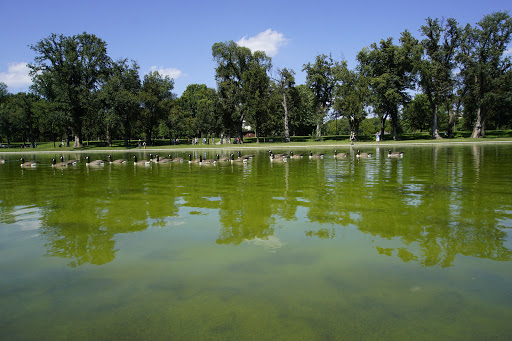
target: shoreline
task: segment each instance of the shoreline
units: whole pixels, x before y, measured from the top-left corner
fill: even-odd
[[[353,146],[349,142],[339,143],[324,143],[320,142],[316,143],[301,142],[297,143],[268,143],[257,145],[252,144],[246,145],[242,144],[206,145],[180,145],[180,147],[170,146],[166,148],[150,147],[144,149],[140,148],[103,149],[97,148],[85,150],[78,149],[66,150],[53,149],[45,150],[29,149],[29,150],[17,148],[11,151],[4,151],[0,150],[0,154],[28,154],[75,153],[105,153],[152,152],[177,152],[185,150],[255,150],[274,149],[278,150],[283,149],[312,149],[335,148],[355,148],[356,146],[369,147],[377,147],[384,146],[388,147],[405,146],[433,146],[438,145],[442,146],[453,145],[498,144],[512,144],[512,139],[510,140],[454,141],[439,141],[435,140],[422,142],[414,141],[356,142]]]

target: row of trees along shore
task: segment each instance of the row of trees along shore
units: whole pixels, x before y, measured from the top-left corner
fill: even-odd
[[[430,131],[432,138],[441,138],[440,130],[450,137],[455,126],[472,131],[472,138],[485,137],[485,128],[509,130],[512,126],[512,82],[511,55],[508,49],[512,33],[512,20],[507,11],[487,15],[475,25],[460,26],[455,19],[427,19],[416,36],[405,30],[396,43],[390,37],[364,48],[358,53],[356,68],[349,69],[346,61],[333,59],[331,55],[322,54],[304,65],[302,71],[306,73],[306,84],[296,84],[294,69],[272,69],[271,58],[261,51],[254,52],[231,41],[215,43],[212,47],[217,88],[209,88],[203,84],[190,84],[179,98],[174,92],[174,80],[153,71],[140,77],[138,63],[127,59],[113,60],[107,55],[107,43],[94,35],[86,33],[70,36],[53,34],[30,46],[37,56],[29,67],[33,83],[28,93],[9,94],[6,84],[0,83],[0,138],[2,142],[27,141],[33,146],[36,141],[74,140],[74,147],[82,146],[84,138],[104,140],[110,146],[113,139],[123,139],[126,147],[131,139],[144,138],[149,146],[155,137],[176,138],[199,137],[242,137],[244,125],[249,125],[257,136],[283,136],[287,142],[291,136],[313,136],[321,140],[322,134],[354,133],[390,133],[395,140],[400,132]]]

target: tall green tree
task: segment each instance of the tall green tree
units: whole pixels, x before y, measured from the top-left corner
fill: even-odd
[[[507,12],[497,12],[486,16],[474,27],[468,25],[464,28],[461,49],[458,58],[461,63],[461,73],[464,79],[464,83],[468,90],[465,102],[465,111],[475,115],[472,137],[476,138],[485,137],[485,123],[488,116],[499,104],[503,99],[501,95],[507,82],[507,78],[511,68],[511,56],[504,56],[511,40],[512,30],[512,19]]]
[[[107,44],[95,35],[84,33],[78,35],[68,36],[53,34],[30,47],[36,53],[35,62],[29,65],[34,83],[34,89],[42,96],[48,100],[57,102],[70,116],[71,129],[74,136],[74,146],[79,147],[83,144],[82,132],[84,117],[96,110],[94,97],[109,70],[110,60],[107,54]]]
[[[270,93],[271,89],[270,84],[270,78],[268,74],[271,67],[270,60],[262,51],[255,51],[252,56],[249,69],[243,74],[243,86],[242,90],[244,106],[244,111],[246,111],[246,120],[251,126],[255,133],[256,138],[258,143],[262,126],[268,119],[268,114],[270,102]]]
[[[455,19],[451,18],[447,19],[445,23],[430,17],[426,19],[426,24],[421,27],[420,31],[425,38],[421,42],[424,52],[424,56],[419,65],[420,75],[420,79],[419,83],[427,97],[431,107],[431,137],[437,139],[441,138],[438,125],[438,112],[441,105],[446,103],[453,97],[454,91],[455,75],[454,71],[457,66],[456,57],[460,43],[461,32]]]
[[[219,127],[219,122],[216,105],[217,97],[215,89],[209,88],[204,84],[189,84],[178,101],[182,115],[181,119],[185,122],[187,127],[185,129],[189,131],[189,137],[198,136],[202,138],[210,134],[217,132]]]
[[[360,125],[367,116],[368,114],[366,109],[368,105],[369,87],[368,80],[365,75],[355,70],[350,70],[345,67],[341,73],[340,79],[341,81],[335,92],[335,96],[333,108],[337,112],[341,113],[341,116],[347,118],[350,124],[350,130],[358,134]]]
[[[14,104],[16,109],[15,114],[17,115],[18,123],[18,133],[22,136],[23,142],[28,139],[31,148],[35,148],[35,141],[38,119],[37,103],[39,99],[35,94],[31,93],[20,92],[20,93],[13,95],[12,100]]]
[[[285,142],[290,142],[290,130],[289,125],[290,115],[289,111],[292,106],[294,93],[296,93],[295,84],[295,72],[286,68],[278,69],[277,72],[278,78],[277,76],[276,82],[277,88],[281,96],[281,104],[283,109],[284,115],[284,132]]]
[[[232,41],[222,43],[215,43],[212,47],[212,55],[217,64],[215,77],[217,84],[220,108],[223,112],[225,129],[228,134],[235,130],[238,137],[242,138],[242,126],[250,111],[253,116],[253,121],[256,121],[256,115],[261,114],[261,108],[254,108],[259,107],[263,102],[261,91],[257,93],[251,93],[251,89],[258,87],[257,83],[263,79],[262,70],[270,70],[271,59],[262,52],[257,50],[253,55],[250,49],[238,45]],[[252,76],[257,77],[257,81],[252,80]]]
[[[125,59],[121,59],[112,64],[110,75],[101,89],[99,97],[102,102],[103,116],[107,138],[107,143],[111,146],[111,138],[113,131],[117,127],[121,128],[125,147],[128,146],[128,142],[131,136],[132,126],[138,115],[140,109],[139,94],[141,88],[141,84],[139,76],[139,65],[134,60],[130,63]]]
[[[321,140],[321,128],[332,104],[334,92],[338,82],[338,78],[342,68],[346,65],[346,62],[338,62],[333,60],[332,56],[328,56],[324,54],[316,56],[315,64],[309,63],[304,65],[303,70],[307,72],[306,79],[306,84],[311,90],[314,95],[314,102],[316,117],[316,138]]]
[[[417,130],[422,131],[428,130],[430,125],[429,122],[431,122],[431,103],[427,95],[419,93],[415,95],[413,100],[405,106],[402,115],[402,121],[403,125],[408,131],[413,132]]]
[[[420,56],[418,53],[418,42],[408,31],[404,31],[401,35],[400,40],[401,45],[394,45],[392,38],[380,41],[378,46],[375,42],[368,48],[364,48],[357,56],[360,71],[370,79],[370,83],[372,106],[374,111],[379,117],[381,121],[381,133],[383,136],[386,121],[389,116],[391,119],[391,124],[393,132],[393,139],[398,140],[399,114],[400,108],[410,100],[410,96],[408,91],[415,88],[416,76],[416,66]]]
[[[140,100],[142,107],[139,118],[145,133],[145,137],[147,145],[152,145],[153,132],[160,121],[165,118],[169,106],[169,102],[175,99],[175,95],[171,92],[174,88],[174,81],[168,76],[163,77],[156,71],[145,74],[140,93]]]

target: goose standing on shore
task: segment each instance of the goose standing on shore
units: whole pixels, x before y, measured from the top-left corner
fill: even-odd
[[[35,167],[37,166],[37,162],[35,161],[25,161],[23,157],[21,158],[20,159],[21,163],[20,165],[22,168],[27,167]]]

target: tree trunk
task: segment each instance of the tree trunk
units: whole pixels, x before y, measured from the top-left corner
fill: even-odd
[[[105,141],[107,145],[108,146],[112,146],[112,137],[110,133],[110,128],[107,124],[106,131],[106,137]]]
[[[283,100],[282,104],[284,109],[284,132],[285,142],[290,142],[289,124],[288,119],[288,112],[286,98],[286,93],[287,92],[283,91]]]
[[[321,140],[321,126],[323,122],[323,108],[320,106],[318,106],[317,111],[317,121],[316,134],[316,138],[317,140]]]
[[[481,107],[482,106],[479,106],[477,112],[477,120],[475,123],[474,129],[471,137],[474,138],[478,138],[485,137],[485,132],[484,125],[485,115]]]
[[[458,113],[457,111],[449,110],[449,120],[447,132],[448,138],[452,138],[453,136],[453,129],[455,125],[456,121],[456,117],[458,117]]]
[[[442,139],[442,138],[439,133],[438,122],[438,104],[434,104],[433,107],[432,126],[431,130],[432,138],[435,139]]]

